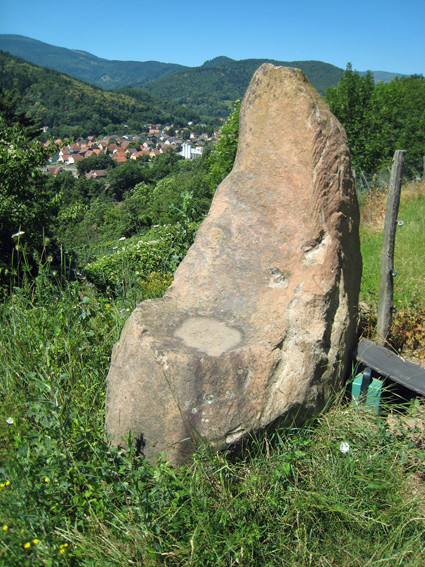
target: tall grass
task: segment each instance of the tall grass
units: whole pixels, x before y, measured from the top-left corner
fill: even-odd
[[[423,283],[425,279],[425,182],[413,182],[402,187],[400,207],[398,218],[404,221],[404,225],[397,228],[396,235],[394,265],[397,272],[394,282],[394,293],[395,305],[400,308],[409,305],[418,305],[425,304],[425,295],[423,291]],[[367,303],[376,304],[378,300],[379,290],[380,267],[386,200],[387,193],[384,191],[363,196],[361,232],[361,245],[363,260],[363,273],[361,289],[361,299]]]
[[[174,469],[161,459],[153,466],[130,452],[125,454],[107,445],[103,431],[105,384],[112,349],[131,307],[122,299],[104,296],[84,279],[69,281],[54,274],[47,261],[40,263],[37,275],[17,282],[0,306],[0,566],[50,565],[117,566],[131,565],[146,566],[235,566],[320,566],[425,565],[425,500],[423,482],[425,471],[425,444],[420,420],[424,410],[416,405],[399,407],[388,405],[377,415],[351,405],[342,394],[326,412],[301,428],[279,429],[252,439],[241,456],[237,457],[200,448],[192,465]],[[161,279],[154,276],[141,289],[141,297],[161,292]],[[341,452],[341,442],[350,444],[348,452]]]

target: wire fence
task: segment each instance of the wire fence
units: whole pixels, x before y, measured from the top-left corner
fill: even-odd
[[[389,167],[388,170],[384,170],[377,173],[367,173],[362,170],[353,172],[356,185],[356,189],[359,194],[371,193],[372,194],[384,193],[388,190],[390,179],[391,171]]]

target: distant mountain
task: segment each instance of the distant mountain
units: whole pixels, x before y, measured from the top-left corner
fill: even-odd
[[[26,111],[27,116],[43,126],[49,126],[49,134],[58,137],[74,137],[104,134],[141,133],[146,123],[173,123],[177,126],[184,126],[189,121],[199,122],[200,118],[197,112],[186,107],[180,107],[174,103],[161,100],[140,88],[132,90],[132,96],[116,91],[107,91],[93,85],[88,84],[53,70],[40,67],[4,52],[0,51],[0,87],[8,90],[17,89],[20,95],[20,110]]]
[[[375,83],[380,81],[385,82],[389,82],[392,80],[396,77],[402,77],[407,76],[399,73],[394,73],[382,71],[371,71],[375,81]],[[362,71],[364,72],[359,72],[361,76],[362,75],[366,75],[367,71]]]
[[[193,109],[204,117],[226,117],[231,109],[235,100],[243,97],[250,80],[257,68],[264,62],[300,68],[306,75],[314,87],[323,95],[329,86],[336,86],[343,74],[343,70],[330,64],[319,61],[280,61],[269,59],[248,59],[237,61],[225,56],[220,56],[208,61],[198,67],[187,67],[175,64],[152,61],[143,62],[129,61],[113,61],[99,58],[84,51],[74,50],[53,46],[27,37],[16,35],[0,35],[0,49],[38,65],[63,72],[76,78],[96,85],[104,89],[127,87],[137,87],[135,98],[140,97],[140,86],[147,90],[153,95]],[[376,80],[390,81],[397,74],[378,71],[373,73]],[[130,94],[131,90],[126,89],[126,95]]]
[[[222,56],[206,62],[200,67],[183,69],[174,73],[143,85],[147,90],[153,94],[196,109],[201,114],[216,116],[226,116],[236,99],[242,98],[255,71],[262,63],[267,62],[274,64],[300,68],[306,75],[314,87],[323,95],[327,87],[336,85],[343,74],[343,70],[332,65],[318,61],[297,61],[287,62],[268,59],[248,59],[238,61]]]
[[[113,61],[99,58],[87,52],[57,47],[43,42],[19,35],[0,34],[0,49],[37,65],[57,70],[84,81],[89,82],[106,89],[137,84],[143,84],[184,68],[184,66],[176,64],[153,61],[142,62],[132,61]]]

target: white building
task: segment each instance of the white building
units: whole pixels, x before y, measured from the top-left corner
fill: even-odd
[[[182,145],[182,149],[179,153],[186,159],[193,159],[201,156],[203,152],[203,148],[201,147],[195,147],[190,144],[191,143],[185,142]]]

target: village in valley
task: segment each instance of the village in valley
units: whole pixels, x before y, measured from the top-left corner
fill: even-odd
[[[199,133],[204,125],[194,125],[191,121],[185,130],[176,130],[173,125],[146,124],[146,132],[139,134],[111,135],[101,137],[89,136],[85,139],[81,138],[73,142],[56,138],[55,143],[60,147],[59,152],[49,158],[49,165],[43,169],[54,176],[69,170],[76,177],[80,176],[76,167],[81,160],[91,157],[103,155],[108,155],[118,164],[122,164],[128,161],[141,159],[149,161],[156,156],[169,151],[173,151],[187,159],[194,159],[201,156],[205,146],[217,140],[218,131]],[[84,174],[87,179],[93,178],[97,179],[106,177],[107,169],[94,169]],[[48,147],[51,142],[47,140],[44,145]],[[48,128],[44,127],[43,131],[48,132]]]

